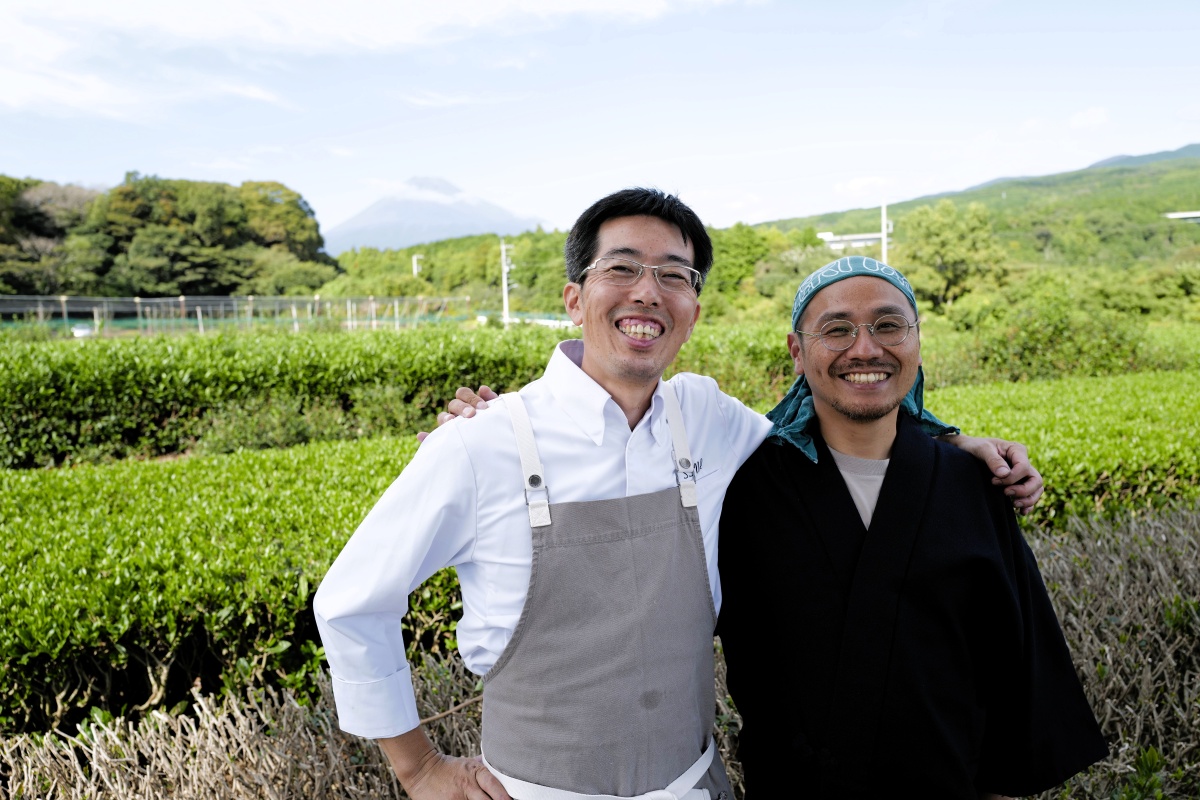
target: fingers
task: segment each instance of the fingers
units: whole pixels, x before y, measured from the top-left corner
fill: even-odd
[[[993,483],[1000,483],[1007,484],[1012,481],[1012,471],[1007,460],[1000,454],[993,450],[987,450],[978,454],[984,462],[993,475]]]
[[[994,440],[995,446],[1004,459],[1011,466],[1011,471],[1004,483],[1009,484],[1017,483],[1037,473],[1030,461],[1027,448],[1018,442],[1011,442],[1003,440]]]
[[[455,394],[456,399],[469,408],[476,409],[487,409],[487,403],[484,398],[477,394],[467,387],[460,387]],[[489,391],[493,395],[493,400],[495,395]],[[480,387],[482,389],[487,387]]]
[[[496,777],[483,765],[481,757],[475,757],[469,760],[478,763],[478,768],[474,776],[485,797],[491,800],[511,800],[510,796]]]
[[[1027,448],[1021,443],[995,440],[996,448],[1012,466],[1008,476],[993,479],[994,484],[1004,486],[1004,493],[1012,502],[1017,512],[1023,515],[1031,512],[1044,494],[1044,485],[1042,477],[1030,461]]]
[[[429,436],[429,432],[421,431],[416,433],[416,437],[419,443],[423,443],[425,439]]]
[[[488,401],[498,399],[499,395],[489,387],[486,385],[482,385],[479,389],[478,394],[483,400]]]
[[[982,438],[959,434],[954,436],[946,437],[947,441],[983,461],[993,475],[1006,483],[1011,471],[1009,462],[1005,459],[1001,445],[1007,443],[1000,440]]]
[[[474,416],[476,409],[465,401],[459,399],[455,399],[448,402],[446,407],[447,411],[437,415],[440,421],[444,415],[449,419],[457,416],[466,417],[470,417]]]

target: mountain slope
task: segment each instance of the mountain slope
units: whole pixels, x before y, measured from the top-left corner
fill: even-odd
[[[1200,243],[1200,225],[1163,218],[1167,212],[1200,210],[1200,157],[1178,157],[1142,160],[1040,177],[1003,180],[960,192],[920,198],[888,206],[889,218],[896,223],[892,241],[903,244],[907,235],[903,217],[916,208],[948,200],[961,207],[972,202],[983,203],[991,213],[994,229],[1012,257],[1020,261],[1053,261],[1126,267],[1149,261],[1163,261]],[[879,207],[874,207],[766,223],[756,227],[774,227],[784,230],[808,227],[843,234],[879,229]]]
[[[915,208],[945,198],[962,205],[972,202],[980,202],[999,214],[1039,208],[1053,215],[1069,211],[1081,213],[1099,206],[1122,206],[1143,221],[1157,220],[1168,211],[1200,209],[1200,144],[1192,144],[1174,151],[1137,156],[1118,156],[1077,171],[1034,177],[1000,178],[960,191],[928,195],[889,205],[889,217],[896,221]],[[841,234],[875,230],[879,227],[879,206],[762,223],[755,227],[774,227],[784,230],[808,227]]]
[[[485,233],[511,235],[536,228],[540,220],[520,217],[496,205],[468,195],[447,181],[437,178],[415,178],[408,180],[399,194],[379,200],[343,223],[330,229],[325,235],[326,251],[334,255],[356,248],[398,249],[416,244]]]
[[[1112,157],[1090,165],[1089,169],[1093,168],[1113,166],[1132,166],[1159,161],[1172,160],[1183,158],[1200,158],[1200,144],[1190,144],[1173,151],[1164,151],[1138,156],[1123,155]]]

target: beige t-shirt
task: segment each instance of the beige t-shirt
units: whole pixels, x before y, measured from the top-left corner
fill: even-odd
[[[831,454],[850,492],[865,527],[869,529],[874,511],[881,489],[885,474],[889,464],[889,459],[879,460],[865,459],[841,453],[830,448]]]

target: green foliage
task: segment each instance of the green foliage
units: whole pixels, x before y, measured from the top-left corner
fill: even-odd
[[[236,290],[236,294],[260,296],[275,295],[312,296],[319,287],[337,278],[337,268],[329,264],[302,260],[281,245],[276,244],[267,249],[260,249],[254,252],[249,278]],[[397,292],[402,296],[412,296],[407,292]]]
[[[1015,381],[1057,377],[1072,373],[1095,375],[1119,374],[1137,367],[1144,335],[1144,323],[1137,319],[1108,309],[1082,310],[1067,296],[1043,298],[1039,303],[1009,307],[991,324],[983,328],[979,341],[979,357],[984,373]]]
[[[1004,256],[993,235],[987,209],[980,203],[970,203],[962,212],[950,200],[942,200],[932,206],[922,206],[912,211],[905,219],[908,238],[897,263],[912,263],[916,268],[906,273],[920,299],[932,302],[935,308],[951,302],[965,293],[969,281],[988,272],[995,273],[1000,269]]]
[[[243,212],[250,239],[260,246],[271,248],[280,248],[302,261],[321,262],[330,260],[321,251],[324,245],[313,211],[301,195],[277,182],[245,182],[237,189],[237,197],[244,211],[233,210],[233,219],[240,221]]]
[[[968,432],[1020,441],[1029,448],[1031,458],[1045,478],[1046,490],[1030,521],[1053,524],[1071,516],[1113,515],[1152,508],[1172,500],[1192,500],[1200,496],[1200,452],[1193,443],[1200,441],[1200,405],[1190,399],[1200,395],[1200,371],[1128,373],[1100,378],[1076,377],[1017,384],[1003,383],[949,387],[927,392],[925,405]]]
[[[316,638],[309,608],[312,593],[343,542],[415,450],[415,438],[349,444],[340,443],[162,463],[129,461],[109,466],[49,471],[0,471],[0,530],[7,544],[0,558],[0,714],[11,728],[39,728],[76,722],[88,706],[101,706],[114,713],[132,713],[137,706],[166,707],[185,699],[197,678],[207,691],[302,668],[314,658],[301,644]],[[420,604],[431,620],[445,603]]]
[[[460,385],[518,386],[539,375],[555,341],[574,333],[529,326],[504,332],[496,326],[468,332],[446,327],[404,331],[229,334],[204,337],[28,341],[52,329],[31,327],[5,336],[0,353],[0,466],[30,467],[176,453],[194,449],[215,452],[428,429],[431,418]],[[927,388],[1001,380],[1026,380],[1076,375],[1103,375],[1161,369],[1193,369],[1200,360],[1200,323],[1149,322],[1095,305],[1053,284],[1012,304],[955,303],[956,317],[929,316],[921,328]],[[671,368],[713,376],[725,390],[761,411],[773,407],[794,379],[785,346],[792,297],[780,293],[769,325],[700,325]]]
[[[28,179],[20,180],[0,175],[0,293],[33,294],[57,294],[76,284],[87,285],[87,277],[66,260],[57,247],[68,229],[82,221],[87,205],[97,193],[80,187],[65,186]]]
[[[344,274],[317,290],[323,297],[364,296],[470,295],[476,308],[495,308],[500,306],[500,237],[483,234],[417,245],[396,250],[356,249],[340,254],[338,261]],[[565,269],[562,252],[566,234],[557,231],[547,232],[538,230],[504,238],[512,247],[509,254],[513,267],[509,275],[511,308],[514,312],[535,311],[562,313],[562,293],[565,280]],[[418,278],[412,276],[412,256],[420,256]]]
[[[195,454],[220,454],[245,449],[285,448],[310,442],[353,438],[356,428],[353,417],[334,401],[323,399],[308,402],[295,398],[255,397],[239,403],[231,403],[213,410],[197,428],[198,443],[194,450]]]
[[[791,309],[795,293],[803,279],[819,268],[835,260],[838,256],[818,240],[818,244],[788,249],[768,257],[759,263],[755,275],[755,288],[762,296],[777,298],[780,317],[785,323],[790,322]]]
[[[183,294],[229,294],[242,288],[273,295],[310,290],[334,278],[333,261],[319,251],[323,243],[312,211],[300,195],[279,183],[247,182],[241,186],[166,179],[129,173],[122,184],[103,194],[75,187],[0,177],[0,291],[30,294],[91,294],[153,297]]]
[[[1200,208],[1200,159],[1187,158],[1136,165],[1095,168],[1035,178],[1023,178],[999,181],[948,196],[960,208],[977,201],[989,209],[995,233],[1010,262],[1066,264],[1079,266],[1093,264],[1118,268],[1168,261],[1183,248],[1200,244],[1200,226],[1162,217],[1165,212]],[[876,207],[763,224],[785,230],[807,227],[842,232],[876,229],[880,210]],[[888,205],[889,218],[895,222],[895,240],[904,245],[909,238],[908,214],[929,202],[928,198]]]
[[[737,289],[744,280],[754,275],[756,264],[770,253],[770,249],[766,237],[754,228],[742,223],[738,223],[727,229],[708,229],[713,242],[714,260],[712,271],[706,283],[706,290],[728,293]]]
[[[1113,795],[1113,800],[1163,800],[1166,796],[1163,790],[1163,780],[1168,771],[1168,765],[1162,755],[1155,748],[1151,747],[1141,751],[1134,763],[1134,774],[1128,777]]]
[[[218,409],[228,410],[264,397],[291,398],[305,407],[318,400],[327,408],[353,413],[357,402],[373,397],[370,390],[390,390],[389,402],[420,407],[435,399],[439,406],[459,385],[487,382],[494,386],[522,385],[540,374],[555,342],[569,334],[530,325],[497,334],[490,331],[466,332],[446,327],[404,331],[363,332],[352,336],[329,333],[286,335],[188,337],[10,343],[0,350],[0,467],[30,467],[137,454],[151,456],[185,451],[204,428],[205,418]],[[389,416],[377,409],[364,411],[364,419],[383,420]],[[247,418],[254,419],[257,412],[252,405]]]
[[[157,698],[149,707],[169,707],[184,698],[197,676],[208,689],[278,673],[300,675],[320,656],[306,643],[315,637],[307,610],[312,592],[351,531],[412,454],[415,440],[404,436],[158,462],[138,461],[55,470],[0,471],[0,534],[8,544],[0,558],[0,712],[14,728],[72,721],[96,704],[118,714]],[[1120,516],[1169,501],[1200,497],[1200,456],[1190,444],[1200,438],[1200,408],[1179,401],[1200,391],[1200,372],[1009,384],[997,384],[937,391],[928,397],[931,408],[968,429],[1027,442],[1049,488],[1032,522],[1061,528],[1074,513]],[[408,638],[431,650],[453,647],[453,622],[461,609],[452,573],[443,573],[412,596]],[[1189,596],[1167,597],[1152,612],[1163,625],[1178,632],[1197,621]]]

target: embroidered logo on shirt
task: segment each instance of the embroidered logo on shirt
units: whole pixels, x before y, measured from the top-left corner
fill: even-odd
[[[694,461],[691,470],[677,470],[681,480],[697,481],[698,473],[702,470],[703,458]]]

